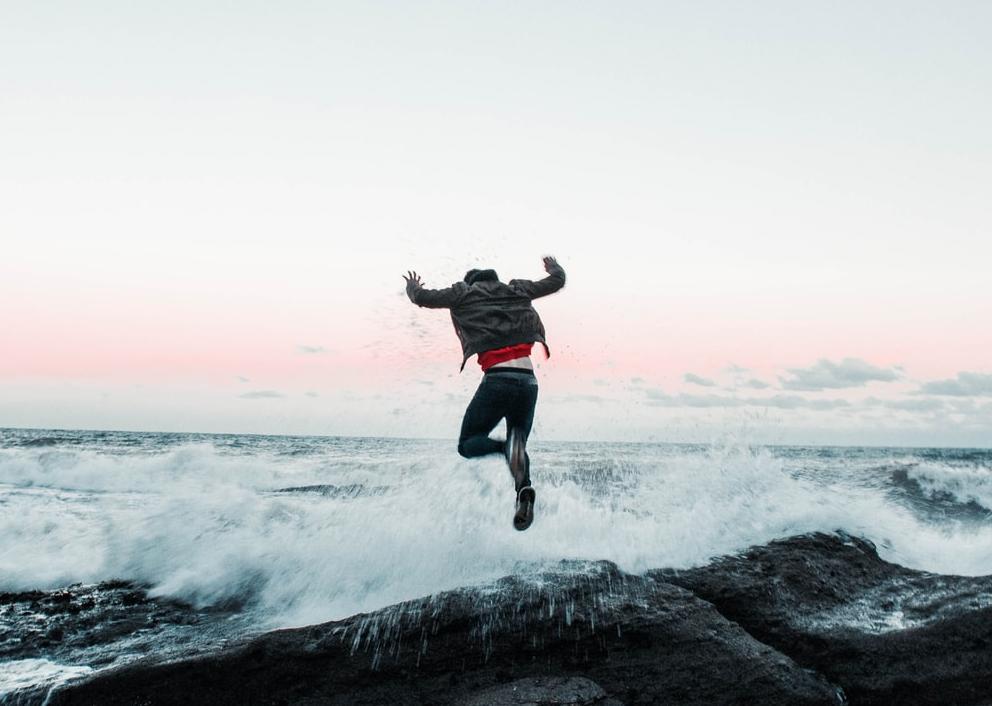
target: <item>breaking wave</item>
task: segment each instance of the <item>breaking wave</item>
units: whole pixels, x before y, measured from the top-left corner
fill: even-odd
[[[59,445],[9,445],[0,451],[0,592],[120,578],[147,584],[154,595],[171,596],[199,605],[242,605],[267,626],[302,624],[343,617],[430,593],[533,570],[564,559],[610,559],[629,571],[701,565],[713,557],[802,532],[841,530],[873,540],[887,560],[930,571],[974,575],[992,573],[992,525],[937,522],[912,506],[893,500],[891,472],[866,482],[862,466],[851,466],[849,475],[806,473],[796,460],[767,449],[649,445],[536,444],[532,450],[534,479],[538,492],[537,520],[525,534],[512,530],[513,494],[509,475],[499,459],[463,460],[446,444],[419,441],[311,440],[294,454],[294,440],[237,444],[180,441],[164,447],[142,442],[140,451]],[[905,471],[928,495],[949,494],[958,500],[992,508],[992,487],[988,471],[920,463]]]
[[[930,463],[922,463],[906,470],[906,477],[914,482],[930,497],[934,499],[948,498],[958,503],[976,505],[988,512],[992,512],[992,468],[976,465],[964,466]]]

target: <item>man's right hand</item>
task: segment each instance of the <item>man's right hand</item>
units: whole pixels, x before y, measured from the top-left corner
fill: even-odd
[[[403,277],[406,282],[406,289],[408,296],[412,296],[412,293],[418,289],[423,287],[423,283],[420,276],[414,271],[409,271]]]
[[[552,256],[544,256],[543,261],[544,267],[546,272],[550,273],[553,268],[557,268],[558,266],[557,260]]]

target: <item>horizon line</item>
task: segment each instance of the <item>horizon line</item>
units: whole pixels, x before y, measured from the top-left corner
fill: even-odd
[[[334,439],[373,439],[423,441],[454,441],[456,438],[353,435],[268,433],[250,432],[182,431],[84,428],[0,426],[0,432],[10,431],[65,432],[95,432],[129,434],[186,434],[208,436],[235,436]],[[992,447],[936,445],[904,445],[862,444],[856,445],[834,444],[748,443],[742,445],[764,448],[796,448],[883,449],[893,450],[908,449],[948,449],[970,451],[992,451]],[[716,446],[718,442],[664,441],[619,441],[597,440],[537,439],[538,443],[543,442],[573,444],[601,444],[695,446]]]

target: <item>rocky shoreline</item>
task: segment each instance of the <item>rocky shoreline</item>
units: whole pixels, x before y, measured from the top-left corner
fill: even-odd
[[[870,542],[845,535],[817,533],[781,540],[687,571],[659,570],[635,577],[606,562],[563,562],[558,569],[527,577],[508,577],[487,586],[450,591],[330,623],[263,634],[192,657],[147,658],[56,687],[47,697],[49,704],[414,704],[594,704],[605,706],[644,704],[992,704],[992,577],[945,576],[910,570],[881,560]]]

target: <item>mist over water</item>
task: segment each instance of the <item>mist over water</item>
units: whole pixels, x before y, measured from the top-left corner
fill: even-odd
[[[612,560],[628,571],[701,565],[716,556],[803,532],[841,530],[873,540],[884,559],[937,573],[992,574],[992,452],[960,450],[802,448],[751,448],[746,445],[696,446],[654,444],[531,443],[532,475],[539,497],[534,527],[521,534],[511,527],[514,494],[509,474],[500,458],[467,461],[458,456],[451,441],[0,430],[0,591],[16,591],[122,578],[151,586],[153,595],[175,597],[198,606],[227,605],[253,616],[258,627],[297,625],[339,618],[430,593],[532,570],[566,559]]]

